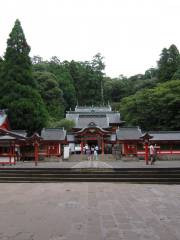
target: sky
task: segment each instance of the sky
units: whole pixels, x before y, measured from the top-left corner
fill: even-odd
[[[31,47],[31,51],[30,56],[39,55],[45,60],[49,60],[52,56],[56,56],[61,60],[91,61],[95,54],[100,53],[104,58],[106,67],[105,74],[110,77],[117,77],[122,74],[126,76],[130,76],[143,73],[149,68],[156,67],[161,52],[164,47],[169,48],[170,44],[175,44],[180,51],[180,35],[179,31],[180,17],[180,0],[13,0],[0,0],[0,56],[3,56],[6,48],[6,42],[16,19],[20,20],[28,43]]]

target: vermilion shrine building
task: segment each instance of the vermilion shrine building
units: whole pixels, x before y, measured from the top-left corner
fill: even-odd
[[[74,121],[75,125],[73,129],[69,132],[67,132],[62,128],[48,128],[42,130],[40,135],[34,133],[31,137],[27,137],[26,131],[20,130],[10,130],[9,125],[5,111],[0,111],[0,164],[14,164],[20,160],[34,159],[36,164],[39,159],[59,158],[63,157],[63,152],[64,146],[69,146],[70,152],[73,154],[77,153],[82,154],[85,144],[98,146],[99,152],[102,156],[102,160],[105,154],[117,154],[119,159],[122,156],[130,157],[135,156],[139,158],[144,158],[148,154],[144,151],[146,150],[145,145],[147,145],[147,141],[157,145],[158,155],[162,158],[170,159],[175,158],[179,159],[180,155],[180,132],[176,131],[161,131],[157,132],[151,131],[147,133],[143,132],[139,127],[124,127],[124,123],[121,119],[120,113],[113,111],[110,106],[104,107],[90,107],[76,107],[74,111],[68,111],[66,114],[66,118]]]

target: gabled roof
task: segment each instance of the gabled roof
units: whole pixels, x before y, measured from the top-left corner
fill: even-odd
[[[65,140],[66,136],[66,131],[62,128],[44,128],[41,132],[41,136],[43,139],[44,140],[56,141],[60,141]]]
[[[152,141],[180,141],[180,131],[150,131],[149,133],[152,137],[153,135]]]
[[[109,127],[108,119],[107,119],[106,115],[100,115],[96,116],[92,115],[79,115],[78,121],[76,127],[77,128],[84,128],[88,126],[89,126],[89,124],[93,123],[97,126],[101,128],[105,128]]]
[[[142,137],[142,133],[140,129],[137,127],[123,127],[125,128],[120,128],[116,130],[117,138],[117,140],[140,140],[140,137]]]
[[[66,118],[70,120],[74,120],[75,124],[75,128],[83,128],[87,127],[89,123],[93,122],[95,125],[100,127],[101,128],[107,128],[113,125],[118,125],[124,123],[124,121],[121,121],[120,118],[120,113],[112,110],[110,105],[106,106],[101,106],[97,107],[91,106],[92,107],[84,106],[85,107],[76,106],[75,111],[68,111],[66,114]]]
[[[10,131],[6,129],[0,128],[0,140],[23,140],[27,139],[26,136],[26,134],[27,136],[26,131],[22,130],[14,130]]]
[[[111,110],[111,106],[98,106],[100,107],[94,106],[76,106],[75,108],[75,112],[110,112]]]
[[[80,130],[74,133],[76,135],[82,134],[83,132],[87,132],[87,131],[92,133],[93,132],[98,131],[102,133],[103,134],[107,134],[105,135],[109,134],[107,135],[112,134],[108,131],[103,129],[98,126],[97,127],[94,123],[90,123],[87,127],[83,128]]]
[[[122,121],[120,119],[120,113],[116,112],[109,112],[111,113],[107,113],[106,115],[108,119],[110,124],[117,123],[122,123]]]
[[[19,135],[25,137],[27,136],[27,132],[24,130],[11,130],[11,132]]]

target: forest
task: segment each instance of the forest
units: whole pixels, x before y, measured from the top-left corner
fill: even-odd
[[[173,44],[167,48],[162,49],[156,67],[147,69],[143,74],[139,74],[129,77],[120,75],[116,78],[112,78],[105,75],[105,63],[102,55],[98,52],[90,61],[70,61],[62,60],[58,57],[54,56],[49,60],[45,60],[40,56],[29,57],[30,47],[26,40],[20,21],[17,19],[7,41],[7,47],[4,55],[0,59],[0,109],[6,109],[10,123],[11,129],[26,129],[29,133],[38,132],[44,127],[64,127],[68,130],[75,124],[65,119],[65,112],[73,108],[77,105],[92,105],[97,106],[110,104],[115,110],[120,112],[122,120],[126,121],[126,126],[138,126],[145,130],[180,130],[180,55],[177,47]]]

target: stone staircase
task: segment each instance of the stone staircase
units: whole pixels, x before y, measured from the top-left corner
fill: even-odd
[[[84,182],[119,182],[142,183],[165,183],[169,184],[171,183],[176,184],[180,184],[180,168],[4,168],[0,170],[0,181],[1,183],[5,182],[9,182],[13,183],[18,182],[71,182],[75,181]]]

